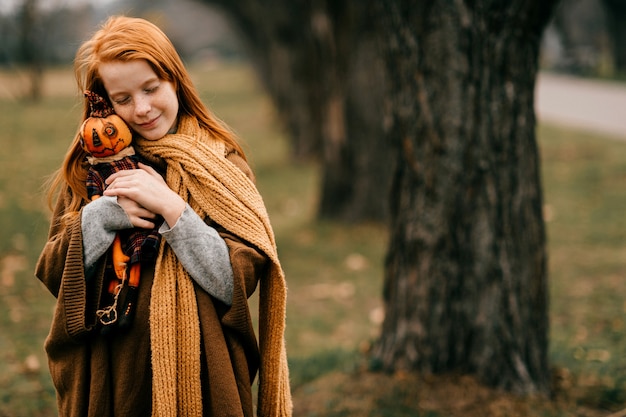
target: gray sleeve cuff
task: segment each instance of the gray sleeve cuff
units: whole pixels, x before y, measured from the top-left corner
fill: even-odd
[[[133,226],[125,211],[117,202],[117,197],[103,196],[86,205],[82,211],[81,224],[83,239],[84,264],[86,269],[92,267],[97,261],[107,250],[113,241],[117,230],[132,228]]]
[[[183,266],[200,287],[216,298],[228,305],[232,305],[233,289],[233,273],[227,245],[216,230],[208,225],[187,205],[181,216],[172,228],[165,222],[158,231],[168,242]]]

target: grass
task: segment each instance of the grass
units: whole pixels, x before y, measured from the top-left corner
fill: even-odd
[[[206,103],[241,136],[252,163],[274,227],[289,287],[287,342],[290,358],[296,416],[440,417],[445,416],[597,416],[626,407],[626,301],[626,216],[626,143],[587,133],[543,126],[537,131],[542,155],[546,219],[548,232],[551,307],[550,356],[556,380],[555,399],[521,399],[487,389],[465,376],[378,375],[367,371],[363,354],[378,334],[381,317],[382,263],[387,242],[386,231],[381,225],[348,226],[315,220],[318,174],[314,165],[292,163],[288,157],[287,140],[271,104],[260,89],[249,67],[224,66],[214,69],[193,68],[193,76]],[[59,165],[77,126],[79,110],[70,72],[61,68],[47,74],[43,102],[31,103],[18,99],[25,77],[18,73],[0,73],[0,84],[11,88],[0,91],[0,167],[0,225],[3,235],[0,246],[0,417],[56,415],[54,395],[42,346],[50,323],[55,300],[33,276],[34,263],[46,239],[48,216],[41,187],[47,176]]]
[[[579,402],[609,409],[626,402],[626,341],[625,334],[626,304],[624,300],[626,288],[626,219],[623,214],[626,203],[626,143],[597,137],[593,135],[543,127],[540,131],[541,144],[544,161],[544,177],[549,236],[550,278],[552,298],[551,317],[552,326],[550,355],[553,363],[565,367],[576,377]]]

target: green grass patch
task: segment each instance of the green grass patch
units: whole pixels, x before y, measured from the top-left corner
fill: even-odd
[[[626,403],[626,314],[626,217],[623,212],[626,207],[626,142],[605,139],[600,136],[544,126],[538,131],[543,159],[543,171],[550,264],[551,310],[551,344],[550,355],[554,365],[566,368],[574,376],[580,403],[611,409]]]

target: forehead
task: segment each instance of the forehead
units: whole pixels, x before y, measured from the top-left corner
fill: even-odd
[[[128,92],[143,87],[145,84],[159,78],[147,61],[143,60],[134,60],[125,62],[121,61],[113,61],[99,64],[98,72],[101,79],[108,94],[110,95],[122,92]]]

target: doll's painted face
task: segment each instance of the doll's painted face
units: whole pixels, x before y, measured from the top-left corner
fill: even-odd
[[[126,62],[114,61],[100,64],[98,71],[116,113],[130,125],[132,129],[145,139],[152,140],[158,140],[176,126],[179,107],[178,101],[174,86],[171,82],[160,79],[146,60],[135,60]]]

